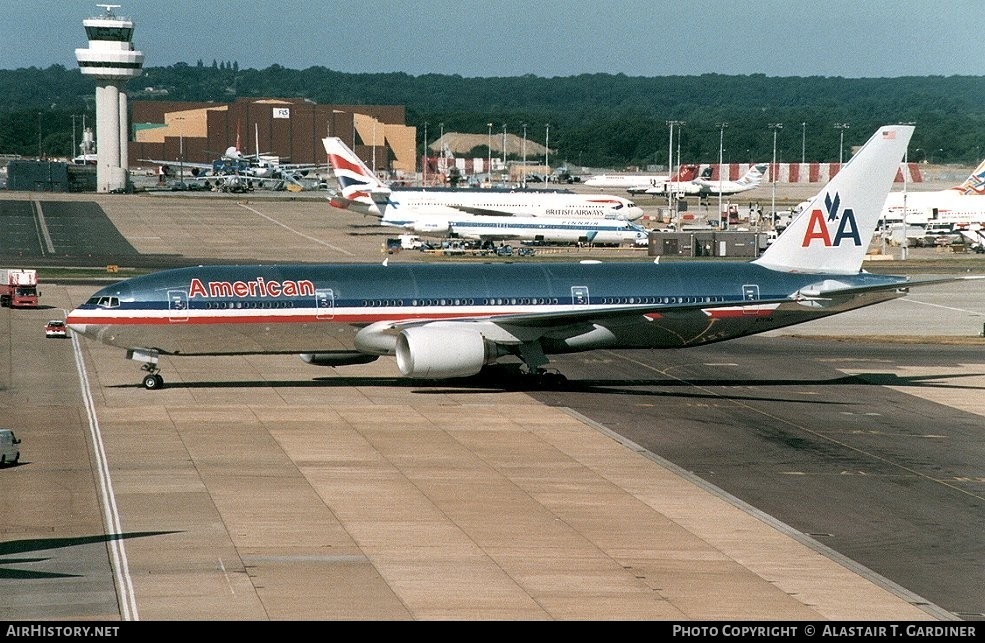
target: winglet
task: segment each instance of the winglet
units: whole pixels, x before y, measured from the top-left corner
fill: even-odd
[[[771,269],[789,272],[853,274],[858,273],[881,216],[883,206],[898,171],[899,165],[914,130],[913,126],[893,125],[881,127],[828,184],[808,204],[786,229],[754,263]]]

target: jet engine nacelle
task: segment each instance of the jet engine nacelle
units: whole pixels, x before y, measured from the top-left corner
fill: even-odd
[[[306,363],[317,366],[327,366],[332,367],[349,365],[370,363],[378,359],[378,355],[367,354],[353,351],[337,351],[339,352],[317,353],[308,353],[300,354],[299,357]]]
[[[414,327],[403,330],[397,338],[396,351],[397,364],[402,375],[407,376],[435,379],[453,377],[465,377],[477,374],[485,364],[492,363],[497,357],[496,345],[487,341],[478,330],[459,327]]]
[[[425,219],[412,222],[411,229],[415,232],[423,234],[444,234],[450,232],[450,226],[448,220],[434,220]]]

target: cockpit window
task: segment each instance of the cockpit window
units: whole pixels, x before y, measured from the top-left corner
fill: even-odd
[[[91,298],[86,302],[87,304],[106,308],[114,308],[119,307],[120,301],[118,297],[112,296],[96,296]]]

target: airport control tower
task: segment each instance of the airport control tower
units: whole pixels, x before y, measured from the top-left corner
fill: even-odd
[[[121,5],[96,4],[105,10],[103,15],[83,20],[89,48],[77,48],[75,54],[82,74],[94,77],[96,81],[96,141],[97,162],[96,179],[98,192],[111,192],[125,189],[127,185],[128,152],[127,148],[128,132],[127,98],[124,88],[127,81],[141,75],[144,57],[143,53],[134,50],[131,42],[134,28],[133,22],[126,18],[117,17],[112,11]]]

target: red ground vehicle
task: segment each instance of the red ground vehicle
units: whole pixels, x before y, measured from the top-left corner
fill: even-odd
[[[0,306],[15,308],[36,308],[38,304],[37,277],[36,269],[0,269]]]

